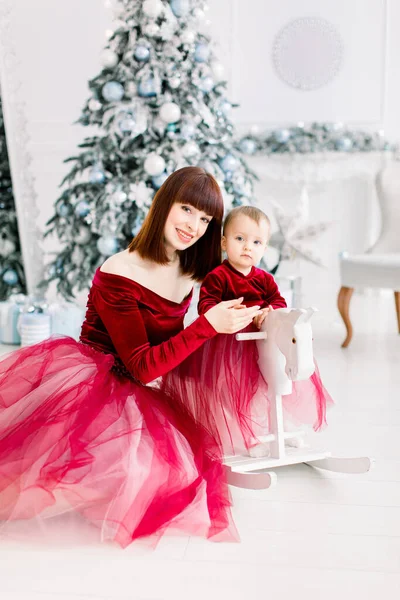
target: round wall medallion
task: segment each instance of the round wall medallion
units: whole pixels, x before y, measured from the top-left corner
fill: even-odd
[[[325,85],[335,77],[341,68],[343,60],[343,42],[340,34],[333,24],[322,18],[298,18],[282,28],[275,38],[273,48],[273,61],[278,76],[289,85],[300,90],[311,90],[319,88]]]

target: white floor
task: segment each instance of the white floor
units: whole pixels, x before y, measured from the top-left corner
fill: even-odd
[[[337,402],[337,408],[331,413],[329,430],[319,436],[318,447],[325,446],[339,454],[369,455],[375,458],[375,467],[370,473],[360,476],[347,476],[314,470],[303,465],[278,471],[278,485],[274,490],[252,491],[232,489],[235,517],[242,541],[238,544],[217,544],[194,538],[165,538],[153,553],[136,546],[123,551],[115,547],[65,546],[62,539],[50,547],[0,541],[0,600],[93,600],[132,599],[138,600],[201,599],[245,600],[253,598],[324,600],[361,598],[365,600],[398,599],[400,594],[400,337],[396,332],[393,298],[389,296],[354,296],[352,309],[356,334],[350,348],[342,351],[343,328],[338,317],[328,318],[321,313],[315,318],[314,331],[316,353],[325,383]]]

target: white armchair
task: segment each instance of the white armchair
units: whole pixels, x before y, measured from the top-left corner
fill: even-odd
[[[347,347],[352,339],[353,330],[349,315],[350,301],[355,288],[388,288],[394,291],[395,306],[397,315],[398,330],[400,334],[400,161],[393,161],[378,174],[376,180],[377,193],[380,204],[382,219],[381,233],[376,243],[366,253],[354,255],[343,253],[340,260],[341,288],[338,297],[338,308],[347,330],[347,335],[341,347]]]

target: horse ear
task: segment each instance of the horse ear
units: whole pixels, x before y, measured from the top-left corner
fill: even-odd
[[[306,309],[307,310],[302,309],[302,313],[299,317],[296,322],[296,324],[300,324],[308,322],[316,311],[317,313],[318,311],[319,310],[314,307],[310,307]]]

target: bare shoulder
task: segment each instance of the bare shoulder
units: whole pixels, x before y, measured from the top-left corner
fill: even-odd
[[[127,277],[135,280],[137,273],[143,270],[143,266],[141,264],[141,259],[134,254],[136,253],[130,253],[127,249],[108,258],[103,264],[100,269],[103,272]]]

